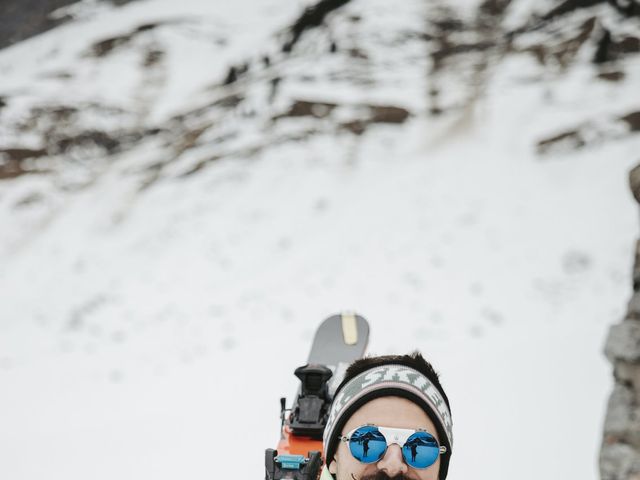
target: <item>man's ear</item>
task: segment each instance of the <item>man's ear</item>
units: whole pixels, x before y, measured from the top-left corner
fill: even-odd
[[[335,459],[331,461],[332,462],[328,465],[328,469],[331,474],[336,475],[337,473],[337,467]]]

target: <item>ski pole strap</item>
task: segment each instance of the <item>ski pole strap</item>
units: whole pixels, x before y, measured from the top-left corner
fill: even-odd
[[[344,425],[352,414],[364,404],[376,398],[387,396],[400,396],[408,399],[419,405],[424,410],[434,423],[438,432],[440,443],[445,445],[450,455],[453,441],[451,413],[440,392],[428,378],[417,370],[403,365],[389,364],[369,369],[361,373],[346,383],[338,392],[333,401],[323,438],[326,464],[330,464],[333,459],[339,436]]]

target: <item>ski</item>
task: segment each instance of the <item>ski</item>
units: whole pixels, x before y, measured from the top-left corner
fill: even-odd
[[[289,479],[294,480],[316,480],[322,466],[322,435],[325,428],[329,410],[335,391],[344,377],[345,372],[350,363],[364,355],[369,338],[369,324],[363,317],[352,313],[344,313],[326,318],[316,330],[306,364],[296,369],[294,373],[300,381],[300,386],[291,408],[286,408],[286,398],[280,398],[281,434],[277,449],[265,449],[265,480]]]

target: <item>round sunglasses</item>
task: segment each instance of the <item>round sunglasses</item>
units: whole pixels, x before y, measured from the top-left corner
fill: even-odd
[[[396,444],[400,446],[404,460],[411,468],[422,469],[427,468],[435,463],[439,456],[447,451],[446,446],[440,446],[434,436],[427,431],[419,429],[415,430],[376,426],[377,425],[364,425],[356,428],[340,438],[342,442],[348,443],[350,451],[353,457],[362,463],[368,464],[377,462],[382,459],[389,445]]]

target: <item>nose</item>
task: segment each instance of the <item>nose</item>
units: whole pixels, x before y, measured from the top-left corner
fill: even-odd
[[[408,467],[404,461],[400,446],[396,444],[391,444],[388,448],[384,456],[378,463],[378,469],[384,471],[388,476],[392,478],[400,474],[406,474],[408,470]]]

